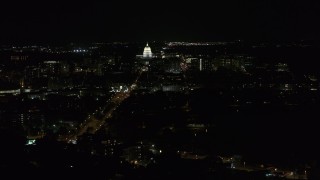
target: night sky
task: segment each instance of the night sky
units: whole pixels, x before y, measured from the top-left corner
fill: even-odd
[[[1,2],[0,9],[1,22],[0,35],[0,41],[5,43],[18,42],[45,42],[96,41],[150,41],[154,40],[169,41],[208,41],[241,39],[246,40],[298,40],[303,39],[320,40],[320,10],[319,2],[307,0],[224,0],[208,2],[200,0],[191,2],[177,1],[132,1],[110,0],[102,2],[93,0],[87,1],[13,1],[7,2]]]

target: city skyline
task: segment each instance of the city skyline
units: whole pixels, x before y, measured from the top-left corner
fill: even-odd
[[[37,45],[22,46],[12,45],[0,46],[0,134],[6,145],[0,151],[0,155],[5,160],[0,162],[0,166],[10,168],[49,169],[59,167],[58,175],[65,170],[76,177],[84,170],[99,168],[104,169],[95,175],[101,178],[123,176],[129,178],[142,177],[149,180],[155,173],[162,179],[178,176],[188,177],[227,178],[255,177],[259,179],[282,178],[291,179],[296,178],[305,179],[317,175],[317,159],[318,148],[314,144],[318,135],[317,127],[313,117],[318,115],[319,103],[319,74],[316,67],[307,62],[318,54],[319,46],[305,42],[279,43],[251,43],[239,41],[227,42],[105,43],[67,44],[63,46]],[[299,63],[299,59],[304,59],[304,64]]]
[[[281,179],[320,180],[320,161],[318,139],[320,135],[317,119],[320,107],[320,75],[318,63],[320,56],[320,28],[317,23],[320,18],[319,2],[309,0],[261,0],[257,1],[241,0],[229,0],[206,2],[201,0],[192,2],[166,1],[96,1],[59,1],[49,2],[12,0],[3,2],[0,7],[1,26],[0,31],[0,137],[2,141],[0,151],[0,171],[12,170],[16,172],[11,178],[22,175],[22,179],[55,177],[77,179],[87,176],[93,179],[212,179],[223,180],[251,179],[272,180]],[[45,175],[41,172],[50,172]]]

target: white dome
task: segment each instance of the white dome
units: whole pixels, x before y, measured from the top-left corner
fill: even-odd
[[[151,48],[148,46],[148,42],[145,48],[144,47],[143,58],[152,58],[152,53]]]

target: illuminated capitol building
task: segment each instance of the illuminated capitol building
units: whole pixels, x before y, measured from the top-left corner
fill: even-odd
[[[144,55],[139,55],[135,56],[138,58],[145,59],[152,59],[154,57],[152,53],[151,49],[148,44],[149,43],[147,43],[144,49],[143,54]]]

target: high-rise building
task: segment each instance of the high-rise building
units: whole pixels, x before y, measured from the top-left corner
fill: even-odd
[[[11,56],[10,60],[11,58],[11,62],[12,61],[16,63],[27,61],[29,58],[27,55],[15,55]]]
[[[41,69],[43,76],[46,77],[55,76],[60,75],[61,69],[61,65],[59,61],[44,61],[42,64]]]

